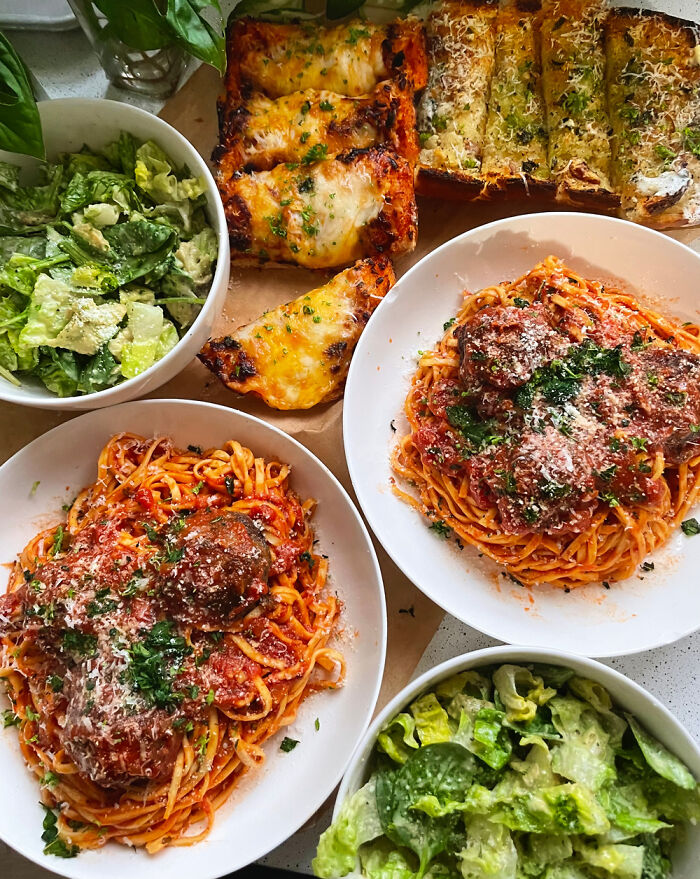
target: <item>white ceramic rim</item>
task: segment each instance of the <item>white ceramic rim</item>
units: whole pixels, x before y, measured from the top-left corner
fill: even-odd
[[[531,217],[536,218],[544,216],[554,221],[558,218],[587,217],[593,222],[608,223],[619,228],[631,226],[663,241],[671,248],[675,247],[691,255],[697,262],[700,270],[700,255],[691,248],[657,230],[631,223],[623,219],[597,214],[587,214],[574,211],[550,211],[530,214],[520,214],[496,220],[470,229],[448,240],[423,257],[398,279],[392,290],[396,290],[404,281],[410,279],[426,261],[438,258],[441,252],[470,237],[507,226],[514,221],[524,222]],[[433,589],[430,584],[426,585],[416,582],[400,553],[387,546],[382,538],[382,524],[372,504],[368,503],[359,475],[362,464],[347,452],[351,430],[349,407],[343,406],[343,439],[346,461],[354,491],[363,514],[376,538],[392,560],[411,583],[448,614],[453,615],[442,594]],[[692,628],[683,632],[672,642],[663,637],[643,648],[631,647],[614,652],[595,652],[597,658],[633,655],[666,646],[697,631],[700,626],[700,622]],[[350,366],[346,383],[346,396],[352,387],[355,376],[364,366],[361,355],[368,338],[363,333],[358,342]],[[455,617],[471,627],[502,642],[501,633],[460,617]],[[393,300],[383,299],[373,314],[374,318],[393,305]],[[570,654],[583,657],[589,654]]]
[[[125,389],[134,381],[146,382],[161,367],[165,370],[176,356],[180,354],[180,346],[188,342],[197,329],[217,306],[216,297],[211,294],[228,277],[230,270],[230,257],[227,222],[218,189],[211,172],[204,159],[186,137],[163,119],[141,108],[124,102],[107,99],[71,97],[38,102],[38,108],[49,103],[54,106],[78,106],[105,105],[119,107],[121,111],[148,122],[153,128],[153,140],[158,141],[159,132],[167,132],[168,137],[179,141],[184,150],[192,155],[188,165],[197,175],[205,178],[207,186],[207,200],[206,211],[211,224],[215,217],[218,242],[217,263],[207,299],[198,315],[174,348],[149,368],[135,377],[121,382],[112,387],[86,395],[75,395],[63,398],[53,395],[47,397],[28,394],[27,399],[8,397],[3,391],[4,380],[0,382],[0,399],[17,405],[55,410],[73,410],[76,400],[84,401],[88,399],[94,402],[95,407],[112,405],[112,397],[123,395]]]
[[[371,753],[379,733],[384,725],[420,694],[432,687],[441,680],[460,671],[486,665],[523,662],[556,665],[573,669],[582,668],[587,670],[590,678],[605,685],[605,678],[610,678],[623,688],[627,688],[664,718],[691,750],[700,766],[700,746],[680,722],[661,701],[635,681],[615,669],[589,657],[548,650],[543,647],[520,647],[516,645],[504,645],[480,649],[451,658],[429,669],[402,689],[381,711],[372,722],[355,751],[340,785],[334,808],[333,819],[337,817],[344,801],[364,783],[364,765]]]
[[[202,400],[161,399],[129,401],[119,405],[148,409],[155,406],[185,405],[203,410],[216,410],[227,413],[233,421],[239,420],[253,424],[295,447],[302,455],[316,464],[326,478],[340,494],[350,514],[356,522],[364,539],[379,588],[381,614],[378,623],[379,632],[378,647],[381,658],[363,721],[361,725],[365,731],[372,718],[383,680],[387,642],[387,623],[386,602],[382,576],[377,557],[369,532],[357,508],[341,483],[323,462],[300,442],[280,429],[250,414]],[[295,820],[297,827],[293,834],[271,835],[266,840],[266,851],[259,854],[259,859],[284,842],[308,821],[331,795],[352,760],[354,749],[332,774],[317,779],[317,793],[306,808],[300,811]],[[74,421],[81,420],[89,431],[89,420],[103,417],[104,410],[98,409],[80,415],[51,429],[18,451],[0,467],[0,473],[12,467],[23,465],[23,456],[27,456],[33,445],[40,440],[57,434]],[[47,863],[45,857],[32,850],[17,847],[4,837],[3,827],[0,827],[0,837],[9,847],[45,870],[50,870],[55,862]],[[226,873],[221,873],[218,867],[213,870],[207,869],[205,861],[198,870],[198,879],[217,879],[232,870],[244,869],[246,864],[226,868]],[[71,870],[72,860],[61,861],[59,875],[73,879],[82,875]],[[120,406],[109,408],[109,414],[118,412]],[[108,858],[108,851],[100,852]],[[203,859],[206,852],[202,849]]]

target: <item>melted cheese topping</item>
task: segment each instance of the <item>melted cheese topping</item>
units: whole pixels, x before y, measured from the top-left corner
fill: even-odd
[[[542,67],[543,89],[547,107],[550,169],[555,176],[567,177],[569,185],[578,185],[568,177],[573,164],[583,162],[598,181],[584,180],[588,189],[591,183],[610,191],[610,143],[605,91],[605,58],[602,27],[607,10],[598,0],[546,0],[543,4],[542,43]]]
[[[646,14],[638,16],[612,13],[606,27],[606,45],[608,57],[608,93],[613,129],[614,171],[615,181],[621,189],[623,210],[630,218],[643,222],[653,213],[655,223],[697,222],[700,218],[700,68],[695,65],[695,46],[688,30],[670,23],[665,17]],[[653,210],[654,205],[662,207],[660,211]]]
[[[268,169],[285,162],[302,162],[317,153],[330,156],[351,148],[365,148],[391,139],[393,147],[399,147],[390,130],[396,118],[396,110],[391,102],[398,101],[409,107],[411,97],[402,95],[394,83],[382,83],[372,94],[358,98],[349,98],[327,90],[305,90],[275,99],[256,93],[246,103],[247,118],[239,136],[229,147],[235,154],[232,158],[235,168],[250,166],[260,169]]]
[[[354,347],[364,327],[367,317],[393,283],[394,278],[390,263],[385,260],[382,275],[362,263],[339,274],[328,283],[289,303],[266,313],[258,320],[241,328],[232,334],[256,369],[256,374],[231,385],[237,391],[257,393],[271,407],[284,410],[309,408],[325,400],[333,399],[347,372]]]
[[[504,176],[528,174],[536,178],[549,179],[547,155],[547,136],[544,104],[542,95],[536,38],[535,16],[521,14],[515,9],[503,9],[499,15],[495,65],[496,69],[492,80],[482,166],[483,173]]]
[[[336,27],[322,28],[315,24],[285,25],[272,24],[264,26],[268,44],[247,50],[240,61],[241,74],[256,87],[272,97],[278,97],[302,89],[324,89],[351,96],[366,94],[374,88],[378,82],[391,76],[383,57],[382,44],[387,37],[387,27],[363,21],[356,20]]]
[[[436,168],[474,172],[480,169],[491,77],[493,73],[497,7],[489,5],[472,6],[455,2],[444,2],[430,14],[427,25],[430,70],[428,84],[418,106],[417,119],[422,148],[419,159],[421,164]]]
[[[354,162],[326,161],[291,169],[281,164],[272,170],[242,176],[233,182],[230,189],[244,200],[250,212],[251,250],[254,255],[316,268],[348,263],[363,256],[364,227],[379,216],[385,202],[385,197],[367,156],[361,155]]]

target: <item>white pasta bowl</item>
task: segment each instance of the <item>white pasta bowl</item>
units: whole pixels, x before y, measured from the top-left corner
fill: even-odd
[[[528,590],[507,578],[502,569],[467,544],[463,551],[428,528],[424,517],[393,492],[390,458],[397,438],[409,430],[403,407],[420,350],[431,350],[444,334],[443,324],[456,314],[465,290],[472,292],[505,280],[515,280],[549,255],[557,256],[582,276],[618,286],[679,320],[698,322],[698,285],[700,256],[668,236],[622,220],[576,213],[542,213],[507,218],[469,231],[440,246],[408,271],[381,302],[359,341],[350,368],[344,402],[344,440],[350,475],[360,504],[368,522],[389,555],[415,585],[453,616],[489,635],[509,643],[547,647],[598,657],[633,653],[674,642],[700,628],[700,591],[694,587],[700,562],[700,537],[685,537],[679,530],[651,556],[656,568],[611,585],[609,590],[596,583],[569,592],[545,584]]]
[[[8,566],[36,531],[61,521],[61,505],[95,479],[98,454],[111,436],[124,430],[146,436],[170,436],[181,449],[192,443],[207,449],[235,439],[259,456],[291,465],[290,487],[301,497],[317,499],[313,520],[321,552],[329,556],[329,586],[344,602],[337,647],[346,656],[347,678],[342,688],[311,695],[301,706],[295,721],[264,743],[266,759],[262,767],[243,776],[229,800],[218,809],[210,836],[191,847],[169,847],[154,855],[111,842],[99,850],[87,850],[70,860],[42,854],[39,782],[26,768],[14,728],[0,729],[0,839],[43,868],[73,879],[166,879],[189,876],[211,879],[233,872],[262,857],[301,827],[332,793],[371,719],[382,678],[386,644],[386,612],[380,571],[367,529],[342,486],[319,460],[285,433],[247,414],[203,402],[148,399],[81,415],[41,436],[0,467],[0,498],[13,498],[13,512],[0,533],[0,560],[8,578]],[[292,753],[279,750],[285,734],[300,742]],[[0,709],[9,708],[4,695],[0,695]]]
[[[139,141],[154,140],[179,167],[187,166],[193,176],[204,178],[206,183],[207,217],[218,238],[217,261],[209,292],[199,314],[180,340],[167,354],[139,375],[107,389],[80,396],[57,397],[34,378],[22,378],[22,384],[18,387],[0,377],[0,400],[33,407],[61,410],[85,410],[111,405],[133,399],[162,386],[180,372],[195,356],[209,336],[214,320],[221,309],[227,291],[230,268],[230,254],[227,227],[224,212],[215,182],[203,158],[186,138],[170,125],[153,114],[134,106],[111,100],[79,98],[66,98],[39,102],[39,107],[47,156],[50,162],[58,153],[78,151],[84,144],[93,149],[100,149],[118,138],[121,131],[128,131]],[[36,160],[0,151],[0,159],[21,165],[29,175],[38,164]]]
[[[333,818],[337,817],[344,802],[367,781],[370,770],[369,762],[379,733],[387,722],[422,694],[433,690],[439,682],[465,670],[509,663],[542,663],[572,669],[576,674],[598,682],[609,692],[615,707],[634,716],[670,751],[683,761],[696,779],[700,779],[700,746],[664,705],[639,685],[620,673],[597,661],[550,649],[503,646],[479,650],[453,658],[429,670],[406,686],[376,717],[357,748],[340,786],[336,801]],[[688,825],[685,837],[673,850],[672,879],[697,879],[697,866],[700,862],[700,825]]]

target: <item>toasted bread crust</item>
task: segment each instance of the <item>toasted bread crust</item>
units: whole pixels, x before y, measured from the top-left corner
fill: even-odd
[[[395,281],[391,260],[384,256],[362,260],[338,275],[327,284],[279,308],[267,312],[263,317],[222,338],[209,340],[198,357],[224,384],[237,393],[256,395],[271,407],[284,410],[309,408],[319,403],[333,401],[341,396],[355,345],[373,311]]]

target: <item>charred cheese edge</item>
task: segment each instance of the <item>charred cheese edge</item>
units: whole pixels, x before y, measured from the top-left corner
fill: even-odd
[[[428,84],[418,104],[417,121],[421,146],[418,183],[419,189],[429,195],[432,182],[478,179],[480,173],[490,85],[494,64],[497,6],[487,0],[444,0],[430,14],[426,25],[429,63]]]
[[[378,83],[402,72],[417,90],[425,85],[427,66],[422,29],[418,22],[398,22],[387,25],[375,24],[359,19],[328,28],[309,23],[295,24],[278,24],[239,18],[229,29],[227,39],[228,65],[226,79],[227,94],[235,95],[249,89],[260,91],[270,97],[278,97],[305,89],[323,89],[350,96],[364,95],[372,91]]]
[[[610,130],[605,89],[605,57],[603,35],[603,24],[608,9],[597,0],[544,0],[541,34],[543,91],[546,103],[549,141],[548,150],[550,169],[557,184],[557,198],[575,205],[614,208],[619,200],[611,189],[611,166]]]
[[[304,409],[341,397],[354,348],[371,314],[395,281],[391,263],[386,256],[362,260],[334,277],[328,284],[313,290],[291,302],[267,312],[257,320],[220,339],[210,340],[199,355],[200,360],[235,392],[259,396],[270,407],[283,410]]]
[[[281,163],[300,163],[315,155],[321,158],[354,148],[365,148],[383,143],[412,162],[417,156],[417,139],[412,90],[394,79],[379,84],[370,95],[353,98],[343,96],[327,90],[304,90],[274,99],[256,92],[230,116],[222,133],[222,143],[215,153],[219,174],[224,180],[239,170],[268,170]]]
[[[635,221],[660,227],[684,226],[700,222],[700,58],[696,57],[698,41],[694,26],[658,13],[640,13],[636,10],[621,9],[612,11],[606,23],[606,46],[608,62],[608,97],[613,129],[613,179],[621,192],[623,216]]]
[[[414,249],[417,231],[417,219],[411,166],[402,158],[382,147],[363,150],[352,150],[325,161],[276,166],[273,170],[238,174],[220,186],[228,224],[232,255],[246,260],[294,263],[311,268],[329,268],[348,264],[364,256],[402,253]]]
[[[495,55],[495,70],[492,78],[481,170],[488,183],[498,190],[515,186],[524,188],[528,193],[531,189],[547,191],[551,189],[547,150],[548,144],[545,107],[541,89],[541,71],[539,59],[537,3],[512,2],[499,10]]]

